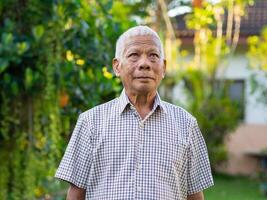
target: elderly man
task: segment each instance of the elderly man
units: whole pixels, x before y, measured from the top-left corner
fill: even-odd
[[[116,75],[121,78],[124,88],[119,98],[93,108],[80,115],[64,156],[56,173],[56,177],[71,183],[66,199],[71,200],[91,199],[98,200],[126,200],[130,199],[151,200],[204,200],[202,190],[213,185],[206,145],[197,124],[196,119],[180,107],[168,103],[161,100],[157,92],[157,88],[165,74],[166,66],[163,49],[159,36],[151,29],[145,26],[136,26],[123,33],[119,38],[116,45],[116,54],[113,60],[113,68]]]

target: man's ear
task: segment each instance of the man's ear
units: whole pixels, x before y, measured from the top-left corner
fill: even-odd
[[[119,77],[120,75],[120,63],[118,59],[117,58],[113,58],[112,62],[113,70],[116,76]]]
[[[163,61],[163,71],[162,78],[164,78],[166,73],[166,66],[167,62],[165,58]]]

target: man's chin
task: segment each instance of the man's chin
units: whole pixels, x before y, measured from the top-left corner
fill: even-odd
[[[156,91],[156,89],[148,86],[143,86],[136,88],[136,92],[139,94],[143,94],[141,95],[152,93]]]

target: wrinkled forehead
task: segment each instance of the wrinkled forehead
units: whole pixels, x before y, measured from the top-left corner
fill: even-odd
[[[145,48],[154,49],[158,51],[159,53],[161,50],[161,44],[158,38],[152,35],[140,35],[136,36],[131,36],[127,38],[124,44],[123,54],[128,50],[132,48],[136,48],[134,49],[141,48]]]

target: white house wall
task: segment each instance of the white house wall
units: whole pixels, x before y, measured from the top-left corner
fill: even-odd
[[[225,71],[224,75],[222,74],[218,74],[218,77],[223,77],[227,79],[236,80],[245,80],[245,114],[244,123],[249,124],[267,124],[267,105],[265,105],[261,103],[257,100],[259,97],[258,93],[252,94],[251,93],[250,79],[252,72],[248,67],[248,61],[244,54],[238,54],[232,58],[229,64],[229,66]],[[267,81],[259,72],[258,77],[261,81],[267,85]]]
[[[234,80],[245,80],[245,108],[244,124],[267,124],[267,106],[257,101],[258,95],[256,94],[251,94],[251,90],[250,81],[251,71],[248,67],[248,61],[244,53],[235,55],[228,64],[228,68],[223,72],[222,71],[217,74],[217,79],[224,78]],[[187,100],[183,90],[183,83],[180,83],[174,87],[172,93],[174,103],[175,102],[179,102],[179,104],[185,105],[188,100]],[[265,82],[267,87],[267,80],[261,77],[263,82]],[[266,132],[267,134],[267,129]]]

